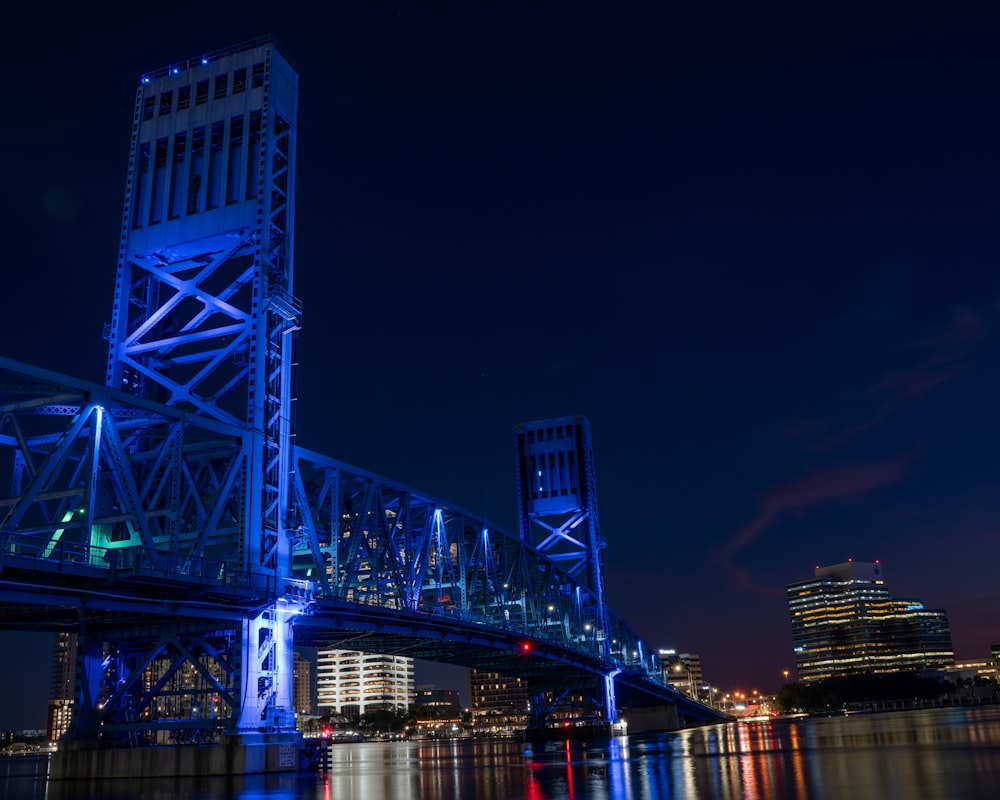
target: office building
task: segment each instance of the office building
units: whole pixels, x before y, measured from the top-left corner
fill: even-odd
[[[527,684],[523,679],[503,676],[498,673],[469,669],[469,687],[470,701],[474,724],[477,729],[492,732],[499,732],[524,728],[528,722],[529,699]]]
[[[426,708],[449,712],[461,712],[460,691],[453,689],[439,689],[429,686],[422,686],[415,689],[414,706],[418,708]]]
[[[700,661],[700,655],[692,653],[677,653],[672,649],[660,649],[658,652],[665,682],[692,698],[701,699],[704,681]]]
[[[329,710],[352,719],[380,710],[410,709],[414,699],[414,667],[412,658],[338,649],[320,649],[317,660],[317,702],[319,714]]]
[[[808,682],[844,675],[907,671],[944,670],[953,665],[954,657],[946,611],[926,609],[920,599],[895,599],[890,595],[880,562],[849,562],[815,568],[813,579],[787,585],[787,594],[793,641],[793,649],[799,681]]]
[[[293,706],[296,714],[309,715],[313,714],[315,706],[313,689],[315,685],[313,678],[314,672],[314,664],[312,659],[298,651],[293,651]]]
[[[46,739],[50,742],[56,742],[65,736],[71,723],[74,703],[75,679],[77,655],[77,633],[59,632],[56,636],[54,648],[47,719]]]

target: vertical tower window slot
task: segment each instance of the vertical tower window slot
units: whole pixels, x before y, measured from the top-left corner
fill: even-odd
[[[187,137],[185,132],[175,134],[174,146],[170,179],[168,206],[168,219],[176,219],[181,216],[182,210],[184,165],[186,154],[186,141]]]
[[[247,78],[247,69],[244,67],[235,70],[233,74],[234,76],[232,93],[236,94],[244,92],[246,88]]]
[[[228,153],[226,203],[233,204],[240,201],[240,189],[241,171],[244,161],[243,150],[244,146],[243,139],[243,133],[244,121],[242,116],[232,117],[230,124],[229,149]]]
[[[191,85],[186,85],[178,88],[177,109],[178,111],[189,108],[191,95]]]
[[[165,91],[159,95],[159,105],[158,116],[167,115],[171,113],[173,102],[173,91]]]
[[[202,105],[206,103],[208,98],[209,82],[207,79],[196,82],[196,99],[195,101],[196,105]]]
[[[200,210],[201,185],[203,179],[204,161],[205,127],[201,126],[194,129],[191,140],[190,166],[188,188],[187,215],[198,214]]]
[[[209,148],[208,181],[206,204],[206,209],[216,208],[220,205],[221,197],[223,158],[222,159],[225,123],[221,121],[212,124]]]
[[[227,73],[216,76],[214,80],[214,99],[222,99],[227,96],[228,88],[228,82],[229,74]]]
[[[150,195],[150,210],[149,221],[151,225],[161,222],[163,218],[163,201],[166,172],[168,141],[167,137],[157,140],[155,152],[154,165]]]

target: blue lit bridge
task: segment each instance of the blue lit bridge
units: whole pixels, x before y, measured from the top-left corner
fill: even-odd
[[[303,313],[293,287],[292,252],[297,76],[277,43],[264,38],[143,75],[136,97],[105,384],[90,383],[0,358],[0,627],[75,632],[80,640],[73,725],[54,762],[54,775],[145,774],[166,764],[149,760],[169,745],[192,747],[169,767],[181,775],[295,769],[297,746],[291,698],[293,644],[402,654],[526,678],[532,694],[533,725],[568,694],[589,696],[605,723],[615,723],[621,707],[668,706],[679,724],[721,721],[725,717],[668,687],[657,655],[605,602],[590,428],[583,416],[528,423],[517,427],[519,531],[510,534],[451,504],[295,444],[292,351]]]

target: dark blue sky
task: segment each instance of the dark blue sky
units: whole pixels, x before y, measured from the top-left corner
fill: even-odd
[[[985,657],[1000,637],[1000,512],[997,229],[1000,124],[994,18],[910,7],[835,17],[804,10],[764,18],[718,4],[707,10],[590,12],[574,6],[507,4],[492,13],[476,4],[342,3],[315,15],[246,14],[193,24],[169,21],[169,11],[12,19],[2,132],[8,187],[2,197],[8,285],[0,297],[1,354],[101,382],[135,89],[141,72],[271,32],[285,44],[300,75],[295,265],[305,324],[299,340],[298,439],[301,444],[484,513],[509,531],[515,528],[513,425],[546,416],[584,414],[592,421],[609,603],[654,645],[701,653],[706,680],[727,688],[776,690],[793,662],[784,586],[810,576],[816,564],[881,559],[891,591],[948,610],[959,657]]]

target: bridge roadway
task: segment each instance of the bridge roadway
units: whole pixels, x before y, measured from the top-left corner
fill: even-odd
[[[233,626],[268,608],[291,619],[295,644],[397,654],[526,678],[533,691],[563,691],[596,684],[613,673],[618,708],[672,704],[684,722],[723,722],[725,716],[667,686],[657,655],[625,622],[612,613],[609,632],[594,629],[594,598],[561,569],[524,542],[443,501],[301,448],[295,451],[294,518],[284,569],[253,568],[239,551],[244,523],[229,498],[237,491],[247,432],[146,402],[110,389],[0,358],[0,486],[11,489],[0,497],[0,628],[46,631],[113,628],[118,636],[168,625],[203,630],[215,624]]]

